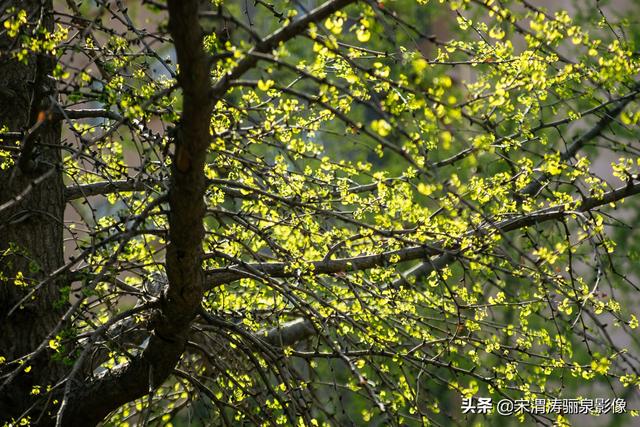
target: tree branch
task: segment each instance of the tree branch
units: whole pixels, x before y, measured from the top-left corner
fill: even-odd
[[[66,188],[64,193],[66,202],[82,198],[99,195],[105,195],[115,193],[133,191],[140,191],[147,190],[160,183],[164,184],[168,183],[164,181],[142,180],[120,180],[116,181],[104,181],[93,183],[70,186]]]
[[[617,101],[611,111],[605,111],[604,116],[589,130],[573,140],[566,151],[562,152],[560,156],[561,161],[566,162],[575,156],[579,150],[583,148],[588,143],[601,135],[604,130],[613,123],[626,107],[631,102],[636,99],[640,91],[640,81],[634,84],[630,93]],[[540,190],[549,176],[546,173],[530,182],[522,191],[521,194],[526,195],[534,195]]]
[[[286,347],[294,344],[316,334],[316,330],[309,319],[299,318],[268,330],[265,335],[257,334],[258,338],[273,346],[280,347]]]
[[[397,257],[397,262],[426,258],[434,255],[443,253],[444,249],[424,245],[411,247],[393,251],[389,251],[378,254],[358,256],[354,257],[310,262],[311,270],[316,274],[329,274],[362,270],[385,265],[390,263],[393,257]],[[238,280],[245,277],[255,277],[251,270],[257,271],[274,278],[295,277],[301,273],[291,270],[290,263],[263,263],[245,264],[245,272],[242,264],[209,270],[207,283],[209,287],[213,287]]]
[[[439,269],[451,263],[455,258],[454,254],[463,248],[455,245],[448,248],[443,247],[441,241],[434,244],[410,247],[376,254],[329,260],[314,261],[309,263],[314,274],[330,274],[362,270],[387,265],[393,257],[399,262],[428,258],[435,255],[439,256],[407,271],[403,276],[420,274],[435,269]],[[572,211],[567,211],[564,204],[538,210],[528,214],[500,221],[494,224],[488,224],[466,233],[465,237],[471,235],[481,235],[493,232],[505,233],[549,221],[559,219],[573,212],[584,212],[619,200],[640,193],[640,183],[629,182],[629,185],[605,193],[602,198],[591,197],[576,201],[577,207]],[[289,263],[252,263],[250,264],[238,264],[208,271],[207,287],[213,287],[232,282],[247,277],[256,277],[251,271],[257,271],[274,278],[294,277],[300,273],[291,270]],[[395,284],[406,282],[402,277]]]
[[[123,120],[122,116],[116,112],[104,109],[65,109],[61,110],[59,109],[52,114],[52,120],[61,120],[68,119],[73,120],[89,118],[106,118],[119,121]]]
[[[355,2],[357,0],[329,0],[317,8],[297,20],[267,36],[262,42],[257,43],[237,65],[223,77],[218,80],[214,85],[211,92],[214,99],[220,99],[229,88],[232,81],[237,79],[257,64],[259,57],[254,55],[256,53],[268,53],[277,47],[281,42],[285,42],[299,35],[306,30],[310,23],[321,21],[333,13]]]
[[[126,180],[102,181],[94,183],[68,186],[64,192],[66,201],[70,201],[91,196],[106,195],[120,192],[139,191],[143,191],[151,189],[154,185],[161,185],[166,186],[169,181],[148,179],[149,180],[135,180]],[[232,180],[215,178],[207,180],[207,185],[214,185],[230,196],[241,198],[254,198],[238,190],[244,190],[255,193],[289,204],[303,205],[303,203],[293,198],[289,199],[267,191]],[[347,190],[350,193],[363,193],[376,190],[378,186],[378,182],[359,185],[351,187]],[[340,195],[340,191],[336,189],[329,194],[336,196]],[[393,179],[381,181],[384,183],[392,183]]]
[[[11,141],[21,140],[25,143],[28,141],[32,141],[37,135],[41,127],[44,123],[49,121],[54,123],[63,120],[75,120],[87,118],[106,118],[119,121],[124,120],[122,116],[115,112],[103,109],[62,109],[58,108],[45,120],[38,122],[28,130],[23,132],[4,132],[0,133],[0,139],[13,140]],[[0,149],[5,149],[5,147],[0,147]]]

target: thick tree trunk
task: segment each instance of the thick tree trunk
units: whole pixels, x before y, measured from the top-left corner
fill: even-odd
[[[3,318],[0,324],[0,355],[6,359],[2,372],[14,367],[9,362],[33,352],[43,341],[58,322],[68,301],[60,291],[60,281],[52,281],[43,286],[34,296],[22,304],[7,318],[9,311],[30,291],[49,274],[63,264],[63,233],[64,205],[60,149],[52,147],[60,142],[60,126],[44,120],[32,141],[33,150],[17,159],[12,167],[0,171],[0,312]],[[49,77],[55,63],[53,59],[42,56],[29,58],[26,64],[18,62],[8,53],[15,40],[3,35],[0,39],[0,125],[14,132],[25,132],[43,117],[40,112],[49,109],[54,84]],[[39,403],[37,393],[32,391],[34,386],[41,386],[43,391],[49,385],[54,385],[63,375],[64,366],[59,362],[53,361],[50,352],[45,352],[40,358],[30,363],[31,369],[18,377],[0,393],[0,424],[18,418],[34,404],[38,410],[30,414],[32,422],[36,421],[43,405]],[[42,16],[45,27],[52,27],[51,1],[29,0],[11,0],[12,5],[27,10],[31,22]],[[51,417],[43,413],[43,424],[51,423]]]

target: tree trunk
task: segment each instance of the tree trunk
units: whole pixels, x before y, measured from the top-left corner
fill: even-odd
[[[0,312],[4,318],[0,323],[0,356],[6,359],[2,367],[3,374],[17,365],[9,362],[33,352],[44,340],[60,319],[68,303],[67,295],[60,291],[61,281],[54,280],[41,287],[34,296],[22,304],[7,318],[9,311],[35,286],[63,264],[63,240],[64,200],[60,150],[56,147],[60,141],[60,125],[44,119],[32,138],[23,138],[20,159],[16,158],[12,166],[0,171]],[[55,64],[54,59],[43,55],[29,57],[26,64],[16,60],[8,53],[16,41],[5,35],[0,36],[0,128],[5,126],[12,132],[28,132],[50,107],[50,98],[55,95],[54,83],[49,77]],[[37,410],[29,414],[34,425],[45,407],[33,386],[41,386],[43,392],[48,385],[54,385],[63,375],[64,365],[52,359],[52,351],[46,351],[36,360],[30,363],[31,369],[20,374],[10,385],[0,392],[0,424],[18,418],[34,404]],[[26,10],[31,24],[42,16],[46,30],[52,29],[51,0],[9,0],[10,5]],[[42,413],[42,424],[49,424],[53,418]],[[25,153],[24,145],[30,145],[34,148]]]

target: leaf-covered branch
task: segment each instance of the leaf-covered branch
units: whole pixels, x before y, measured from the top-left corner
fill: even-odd
[[[389,265],[393,259],[397,263],[426,258],[439,254],[439,257],[424,263],[424,267],[411,269],[403,275],[416,275],[422,273],[436,265],[441,268],[455,259],[452,255],[464,248],[455,247],[444,247],[439,243],[433,243],[411,247],[370,255],[363,255],[354,257],[307,262],[310,271],[314,274],[332,274],[362,270]],[[565,205],[546,208],[511,219],[507,219],[469,231],[466,235],[476,235],[480,236],[490,232],[505,233],[542,223],[548,221],[560,219],[575,212],[587,212],[595,208],[617,202],[640,192],[640,183],[631,182],[625,186],[606,193],[601,197],[589,197],[577,201],[575,210],[567,209]],[[213,287],[238,280],[244,277],[255,277],[252,271],[257,271],[269,277],[281,278],[298,276],[302,273],[293,269],[289,263],[255,263],[253,264],[241,264],[215,269],[208,271],[208,285]],[[441,262],[446,259],[446,263]]]

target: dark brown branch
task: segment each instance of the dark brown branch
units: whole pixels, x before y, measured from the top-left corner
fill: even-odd
[[[232,81],[237,79],[256,65],[259,59],[254,53],[269,53],[278,46],[281,42],[285,42],[303,33],[311,23],[323,20],[335,12],[355,2],[357,0],[329,0],[317,8],[311,11],[299,19],[276,31],[267,37],[261,42],[256,44],[238,64],[228,73],[214,84],[211,94],[216,99],[222,97],[228,89]]]

